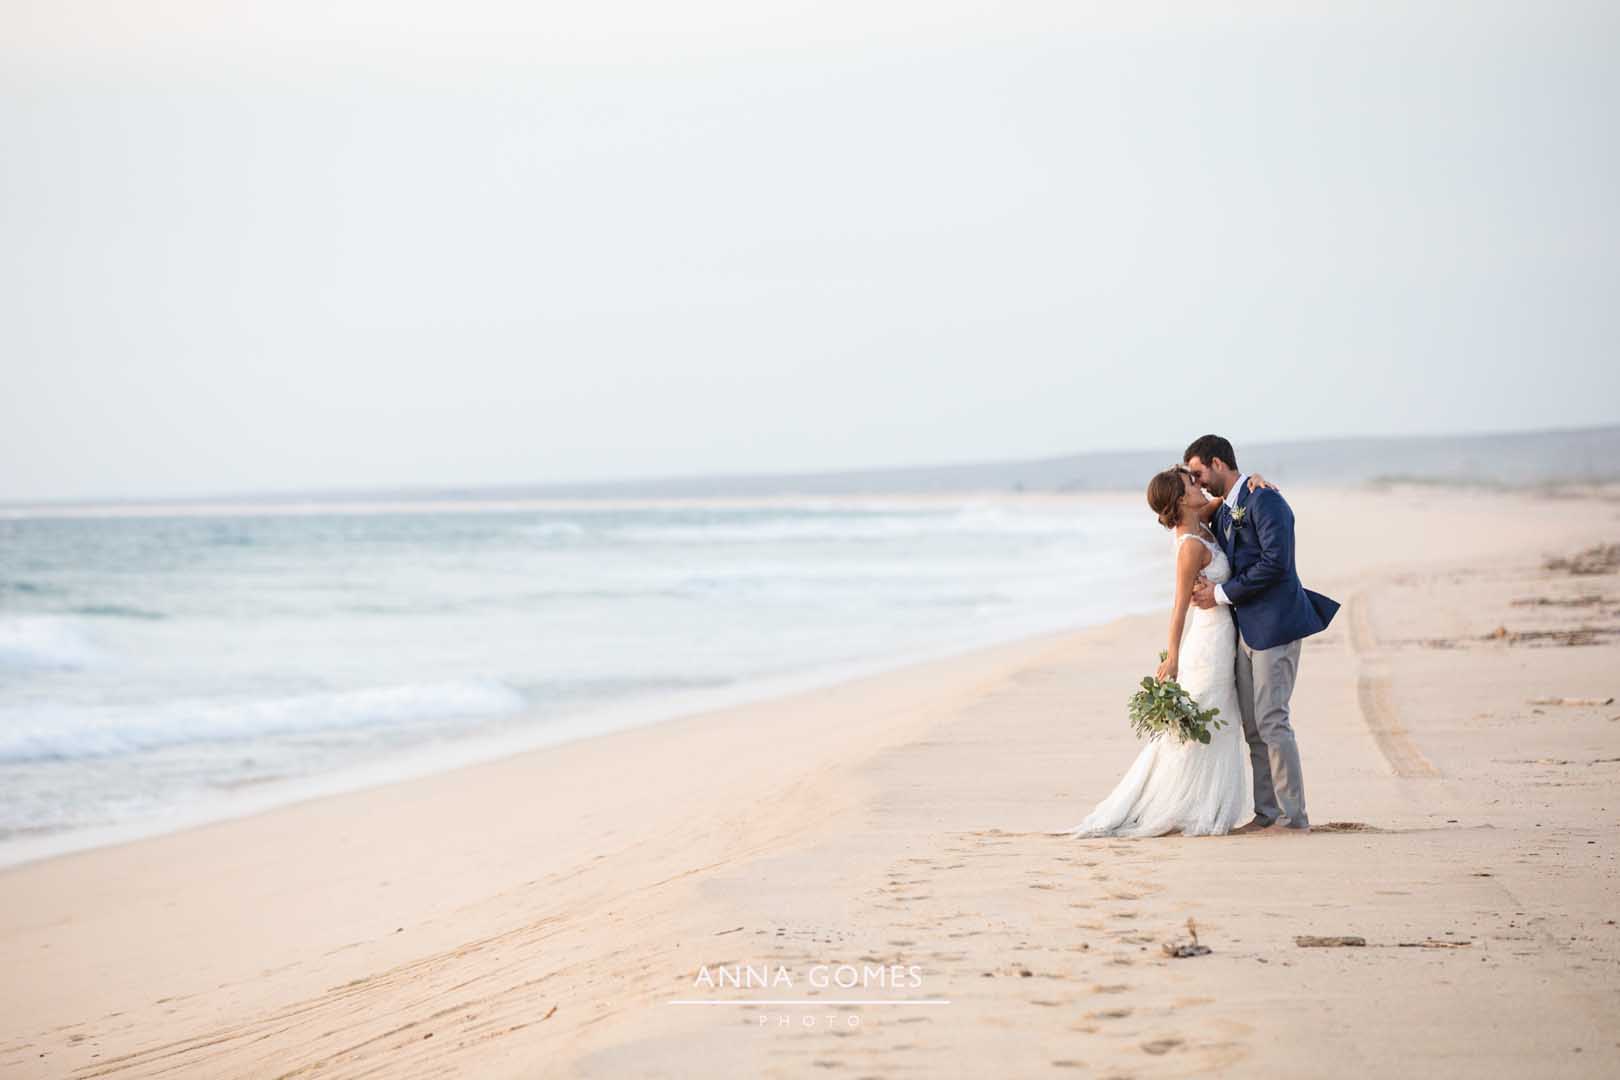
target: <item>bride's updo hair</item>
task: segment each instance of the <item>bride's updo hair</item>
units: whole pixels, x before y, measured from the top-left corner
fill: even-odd
[[[1174,529],[1181,521],[1181,500],[1186,492],[1183,478],[1191,473],[1185,466],[1177,465],[1156,474],[1147,485],[1147,503],[1156,514],[1160,524],[1167,529]]]

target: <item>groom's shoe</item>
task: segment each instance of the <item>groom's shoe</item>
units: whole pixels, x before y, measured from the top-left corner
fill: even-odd
[[[1233,834],[1246,834],[1264,831],[1274,826],[1275,821],[1266,821],[1256,818],[1246,824],[1233,830]]]

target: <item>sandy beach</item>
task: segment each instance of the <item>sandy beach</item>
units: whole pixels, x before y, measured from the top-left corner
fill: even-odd
[[[801,693],[0,871],[0,1072],[8,1077],[1077,1076],[1291,1075],[1606,1076],[1620,1072],[1620,702],[1620,565],[1547,566],[1620,537],[1620,501],[1612,490],[1560,496],[1416,488],[1296,493],[1302,579],[1346,605],[1329,631],[1306,642],[1294,710],[1315,831],[1311,835],[1080,841],[1058,837],[1108,791],[1136,752],[1123,704],[1166,636],[1160,614],[1036,637]],[[905,986],[818,986],[811,980],[842,965],[907,972]],[[707,988],[701,971],[786,968],[793,986]],[[1162,945],[1187,939],[1190,919],[1209,955],[1172,959]],[[1362,938],[1360,947],[1301,946],[1311,936]],[[819,1001],[813,1005],[730,1005],[750,999]]]

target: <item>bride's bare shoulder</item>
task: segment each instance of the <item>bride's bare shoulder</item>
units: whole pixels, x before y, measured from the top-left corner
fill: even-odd
[[[1213,556],[1209,547],[1204,542],[1186,543],[1187,539],[1200,540],[1204,539],[1192,531],[1178,535],[1177,540],[1176,561],[1178,565],[1192,568],[1195,572],[1202,569],[1209,564]]]

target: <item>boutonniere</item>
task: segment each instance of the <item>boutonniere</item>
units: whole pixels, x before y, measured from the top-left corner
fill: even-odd
[[[1234,529],[1241,528],[1244,524],[1247,514],[1247,507],[1234,507],[1231,511],[1231,518]]]

